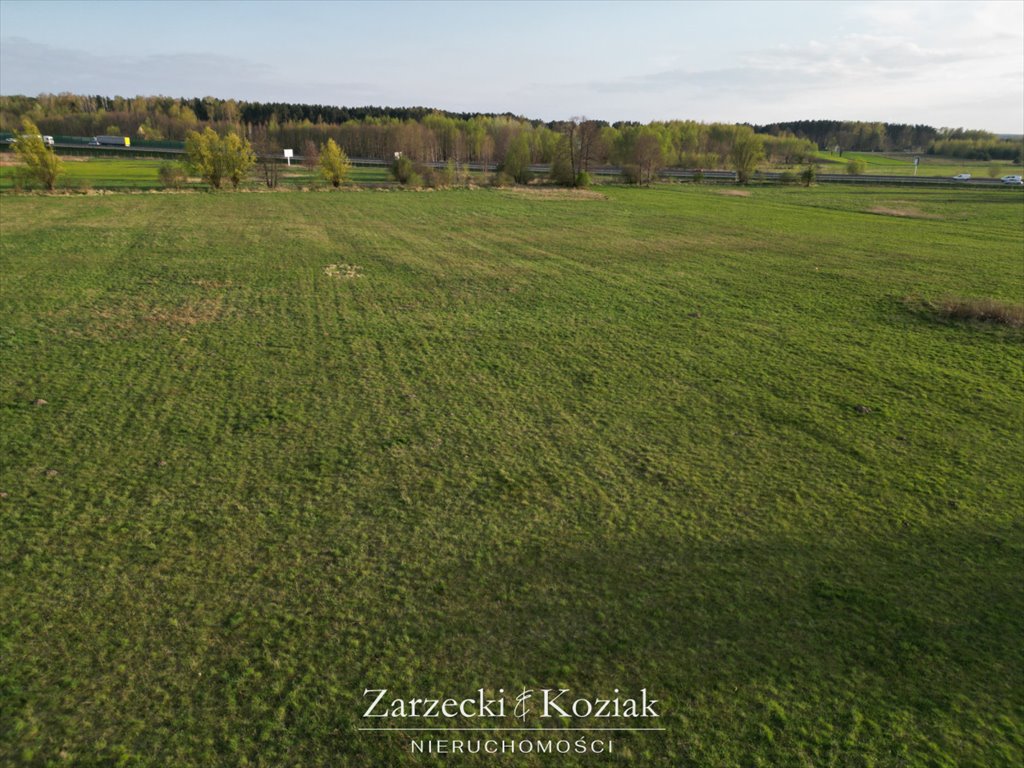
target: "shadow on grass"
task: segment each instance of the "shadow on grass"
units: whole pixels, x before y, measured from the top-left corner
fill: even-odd
[[[565,539],[524,535],[520,543],[425,540],[407,529],[383,546],[369,545],[307,551],[294,569],[293,542],[279,541],[242,569],[249,575],[237,588],[241,603],[205,622],[174,593],[118,625],[119,637],[103,639],[98,627],[63,627],[77,637],[46,684],[18,673],[36,651],[8,646],[12,667],[3,684],[5,754],[28,766],[59,765],[64,751],[73,765],[436,765],[446,758],[409,755],[409,734],[361,732],[364,687],[387,687],[396,698],[474,694],[477,689],[566,688],[581,696],[632,695],[645,688],[658,703],[664,733],[616,735],[617,749],[606,765],[1009,765],[1022,752],[1021,695],[1024,537],[1020,526],[966,524],[960,529],[908,529],[902,533],[695,541],[682,535],[656,533]],[[543,756],[516,755],[516,765],[547,765]],[[583,765],[594,756],[560,756],[558,765]],[[459,765],[483,765],[490,757],[459,758]],[[480,721],[456,720],[429,724],[467,727]],[[172,630],[157,621],[164,610],[173,619]],[[198,652],[201,663],[189,674],[188,658]]]
[[[471,691],[479,687],[571,688],[578,695],[597,696],[646,688],[662,702],[665,733],[658,738],[631,739],[639,750],[651,749],[650,765],[843,764],[857,756],[873,759],[876,765],[916,764],[913,757],[995,765],[1000,755],[1021,750],[1020,679],[1024,630],[1023,549],[1020,528],[965,526],[964,530],[915,531],[888,537],[851,537],[819,542],[786,540],[702,544],[664,537],[535,543],[477,564],[452,563],[442,599],[425,588],[400,626],[378,638],[383,642],[413,635],[418,639],[396,666],[415,665],[409,692],[368,666],[365,674],[402,696],[417,695],[416,691]]]

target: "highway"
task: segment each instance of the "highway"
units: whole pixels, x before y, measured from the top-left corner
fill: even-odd
[[[964,181],[948,177],[930,176],[864,175],[833,174],[818,172],[815,178],[816,183],[944,186],[967,187],[1003,187],[1012,189],[1014,185],[1005,185],[999,179],[975,178]],[[99,146],[66,142],[57,142],[54,148],[79,152],[158,157],[181,157],[184,153],[184,148],[174,148]],[[664,168],[659,175],[661,179],[690,180],[697,173],[702,173],[705,181],[723,182],[736,181],[736,174],[732,171],[711,170],[699,171],[676,168]],[[363,167],[386,167],[390,165],[387,161],[371,158],[350,158],[351,165]],[[615,166],[595,166],[588,171],[593,175],[602,176],[622,176],[622,169]],[[751,181],[777,181],[784,175],[779,172],[757,172],[752,177]],[[495,171],[498,164],[490,163],[471,162],[466,164],[471,171]],[[546,176],[550,171],[550,164],[534,164],[529,167],[535,176]],[[445,163],[423,163],[436,168],[443,168]],[[293,164],[301,164],[302,156],[293,156]]]

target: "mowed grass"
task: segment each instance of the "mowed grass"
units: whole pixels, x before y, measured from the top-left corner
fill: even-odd
[[[269,766],[486,765],[494,759],[410,756],[408,734],[360,731],[364,688],[388,687],[396,697],[472,694],[476,689],[562,687],[590,696],[647,689],[659,702],[665,733],[616,733],[611,756],[518,756],[501,764],[689,766],[1019,766],[1024,758],[1021,330],[927,314],[914,305],[951,296],[1021,302],[1024,202],[1015,190],[757,189],[744,198],[693,185],[604,191],[594,196],[498,190],[2,198],[2,336],[0,517],[0,763],[15,765]]]

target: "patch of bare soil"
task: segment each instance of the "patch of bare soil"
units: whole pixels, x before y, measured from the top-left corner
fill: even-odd
[[[224,311],[224,296],[191,298],[176,306],[145,306],[140,302],[131,302],[115,307],[96,310],[94,314],[108,329],[120,331],[130,331],[140,322],[176,326],[191,326],[215,322],[221,317]]]
[[[14,166],[22,164],[17,154],[13,152],[4,152],[0,153],[0,166],[5,167]],[[64,162],[86,162],[89,158],[85,157],[60,155],[60,159]]]
[[[194,285],[208,289],[224,289],[232,286],[234,282],[228,280],[196,279],[192,279],[190,282]]]
[[[326,276],[338,279],[354,279],[362,277],[362,268],[356,265],[342,264],[329,264],[324,267],[323,272]]]
[[[190,300],[183,304],[169,309],[154,308],[147,317],[148,322],[189,326],[213,322],[219,319],[223,312],[223,297],[206,297],[196,300]]]
[[[737,190],[732,189],[728,190],[722,190],[717,193],[724,196],[737,197],[750,197],[751,192],[747,190]]]
[[[585,199],[598,200],[606,200],[607,196],[594,190],[559,188],[507,188],[500,191],[506,194],[537,199],[560,200],[581,200]]]
[[[924,212],[912,207],[903,207],[875,206],[867,210],[869,213],[904,218],[909,218],[935,220],[942,220],[941,216]]]

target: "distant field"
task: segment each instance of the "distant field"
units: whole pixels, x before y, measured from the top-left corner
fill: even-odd
[[[66,173],[58,185],[62,189],[96,190],[163,189],[157,171],[163,161],[146,159],[96,158],[64,157]],[[843,158],[823,152],[818,156],[822,173],[846,173],[846,161],[856,156],[867,162],[866,175],[914,175],[912,159],[901,155],[845,152]],[[958,173],[966,172],[980,178],[989,177],[989,163],[960,161],[921,155],[922,161],[917,175],[950,177]],[[318,172],[309,170],[296,163],[290,167],[282,166],[279,184],[282,188],[301,187],[321,188],[328,186]],[[357,167],[352,167],[349,182],[357,184],[375,184],[391,181],[391,175],[385,167]],[[0,166],[0,191],[10,191],[14,185],[15,171],[12,152],[0,153],[6,162]],[[1000,164],[1000,174],[1021,173],[1021,167],[1008,164]],[[256,176],[245,181],[245,187],[252,189],[266,189]],[[777,171],[798,171],[803,167],[773,166],[765,165],[762,170]],[[196,188],[206,188],[196,178],[185,186]]]
[[[947,295],[1021,303],[1024,197],[1011,190],[766,188],[749,191],[670,185],[575,194],[552,190],[4,197],[0,206],[0,451],[0,659],[0,765],[257,766],[495,765],[492,759],[410,756],[408,734],[360,731],[364,687],[385,687],[406,696],[562,686],[587,695],[647,689],[659,700],[665,732],[616,734],[611,756],[519,756],[500,765],[1007,767],[1024,764],[1024,558],[1021,328],[937,316],[929,304]]]
[[[63,188],[80,189],[84,188],[117,190],[136,189],[163,189],[163,184],[159,181],[158,170],[163,161],[147,159],[91,158],[65,157],[65,173],[59,186]],[[280,180],[282,186],[326,186],[321,176],[296,164],[290,168],[282,165]],[[362,183],[386,181],[391,178],[386,168],[364,167],[354,167],[350,175],[350,181]],[[0,165],[0,190],[11,190],[14,185],[15,166],[11,164]],[[254,178],[246,185],[256,188],[262,185]],[[198,181],[194,181],[188,186],[203,187]],[[10,153],[4,153],[9,162],[14,160]]]
[[[162,161],[153,160],[64,158],[65,171],[61,186],[80,188],[90,186],[94,188],[121,189],[132,188],[147,189],[164,187],[159,180],[157,172]],[[14,185],[16,166],[12,164],[14,153],[6,153],[2,156],[8,162],[0,166],[0,190],[10,190]]]
[[[850,159],[857,158],[863,159],[866,164],[865,174],[914,176],[913,159],[915,155],[901,153],[844,152],[842,156],[819,151],[818,156],[823,163],[822,171],[833,173],[846,173],[846,164]],[[974,161],[948,157],[929,155],[923,153],[916,155],[921,160],[916,175],[950,177],[962,173],[969,173],[978,178],[990,178],[991,161]],[[1021,165],[997,161],[993,163],[1000,169],[997,178],[1007,174],[1021,174]]]

